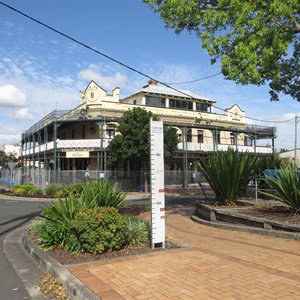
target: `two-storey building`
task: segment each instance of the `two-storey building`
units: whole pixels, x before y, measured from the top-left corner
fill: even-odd
[[[40,169],[63,170],[86,170],[103,172],[107,170],[107,158],[109,154],[106,150],[110,140],[114,137],[116,123],[125,111],[138,107],[151,111],[162,119],[164,123],[177,128],[179,139],[178,148],[174,155],[177,169],[184,169],[193,168],[193,163],[201,157],[206,156],[214,151],[223,150],[233,147],[242,152],[246,151],[263,155],[272,155],[274,148],[274,142],[276,131],[275,127],[264,127],[245,123],[245,113],[238,105],[234,105],[220,113],[214,113],[214,107],[215,101],[199,96],[160,85],[156,81],[152,80],[140,90],[124,99],[120,99],[120,88],[115,88],[110,95],[92,80],[85,90],[80,92],[80,101],[79,106],[69,111],[54,111],[39,121],[23,133],[21,138],[22,154],[24,165]],[[125,163],[119,167],[124,170],[130,167]]]

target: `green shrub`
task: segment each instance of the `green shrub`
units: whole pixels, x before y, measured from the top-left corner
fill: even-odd
[[[65,197],[65,191],[62,187],[62,189],[56,191],[54,197],[60,199]]]
[[[42,190],[33,184],[31,184],[27,183],[27,184],[20,185],[15,187],[13,190],[13,192],[17,195],[31,195],[42,194]]]
[[[21,186],[17,186],[13,188],[13,190],[14,194],[19,195],[21,195],[25,194],[25,188]]]
[[[42,231],[43,231],[44,223],[47,221],[44,219],[36,219],[32,221],[30,225],[30,232],[34,234],[36,236],[40,236]]]
[[[64,196],[66,197],[70,196],[74,196],[78,198],[81,196],[85,183],[75,183],[68,186],[64,187]]]
[[[55,202],[48,206],[46,204],[43,210],[41,216],[45,219],[45,223],[42,228],[40,236],[41,240],[41,245],[46,248],[53,248],[59,246],[65,247],[68,243],[70,235],[70,222],[75,219],[75,214],[82,208],[84,207],[84,202],[83,204],[82,199],[78,199],[73,196],[69,196],[67,200],[59,200]]]
[[[72,253],[87,252],[95,254],[99,254],[108,251],[120,249],[126,244],[126,234],[127,228],[125,218],[118,213],[117,209],[110,207],[98,207],[100,208],[92,209],[86,208],[82,209],[77,213],[75,219],[70,224],[70,238],[67,247]]]
[[[46,219],[41,219],[32,223],[30,229],[34,235],[35,234],[39,239],[39,245],[42,249],[46,250],[50,250],[56,248],[54,247],[60,246],[64,247],[68,242],[67,242],[69,238],[69,230],[67,226],[65,226],[65,224],[61,222],[56,223]]]
[[[87,181],[83,187],[83,193],[82,191],[83,198],[87,206],[91,208],[104,207],[113,207],[117,208],[123,205],[124,199],[125,201],[126,194],[119,189],[117,185],[113,185],[110,181],[101,179],[96,180],[98,181],[93,181],[91,180]]]
[[[144,221],[133,216],[127,216],[125,217],[127,224],[127,230],[126,234],[127,244],[131,246],[140,246],[144,244],[149,244],[150,242],[150,225]]]
[[[216,195],[216,200],[224,202],[233,203],[236,201],[240,193],[245,190],[252,176],[256,171],[259,166],[260,158],[256,155],[252,155],[246,152],[241,154],[236,150],[230,149],[227,151],[219,151],[213,154],[212,157],[199,161],[199,167],[203,175],[210,185]]]
[[[55,184],[52,184],[48,185],[45,189],[45,195],[49,197],[57,197],[58,194],[61,194],[62,197],[64,194],[64,188],[60,185]],[[58,198],[60,198],[59,196]]]
[[[273,198],[273,199],[285,204],[293,210],[294,212],[299,213],[300,211],[300,174],[298,168],[294,164],[290,164],[284,167],[279,170],[276,169],[276,176],[269,176],[265,174],[267,183],[270,187],[274,189],[279,193],[280,197],[266,192],[263,193]]]

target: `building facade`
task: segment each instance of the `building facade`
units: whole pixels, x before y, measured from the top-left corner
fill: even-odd
[[[108,156],[107,147],[110,141],[116,135],[115,128],[118,121],[125,111],[138,107],[142,107],[158,116],[164,123],[177,129],[179,139],[178,148],[174,155],[176,162],[175,169],[192,169],[196,160],[215,151],[224,150],[232,147],[241,152],[246,151],[263,155],[272,155],[274,151],[274,141],[276,133],[276,128],[245,124],[245,113],[238,105],[234,105],[220,114],[214,112],[215,101],[196,95],[190,94],[162,86],[152,80],[140,90],[124,99],[120,99],[120,88],[115,88],[110,95],[92,80],[85,90],[80,92],[80,101],[79,106],[69,111],[54,111],[39,121],[23,133],[21,139],[22,159],[25,166],[49,170],[90,170],[102,172],[107,170],[107,160]],[[129,166],[124,165],[119,167],[125,170]]]

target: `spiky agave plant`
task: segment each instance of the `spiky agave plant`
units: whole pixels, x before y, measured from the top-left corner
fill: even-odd
[[[275,200],[287,205],[289,207],[296,213],[300,213],[300,174],[298,168],[293,164],[289,164],[288,166],[283,166],[279,169],[275,169],[275,176],[265,174],[267,184],[272,188],[277,191],[280,196],[275,195],[265,192],[262,193],[272,197]]]
[[[255,172],[259,166],[260,158],[256,155],[252,155],[248,152],[240,153],[236,150],[230,149],[226,151],[220,151],[213,154],[212,157],[199,161],[199,167],[201,172],[212,188],[216,195],[216,200],[229,203],[234,203],[237,199],[242,190],[246,189],[251,177]]]
[[[82,196],[87,207],[93,208],[102,207],[113,207],[117,208],[123,205],[123,203],[126,197],[126,193],[122,192],[119,187],[108,180],[99,179],[97,180],[91,180],[87,181],[83,188]]]
[[[41,239],[41,246],[47,249],[50,249],[59,246],[65,247],[68,243],[69,239],[69,228],[70,222],[74,219],[77,212],[84,207],[84,203],[80,197],[79,199],[72,195],[71,195],[65,200],[60,200],[53,202],[49,205],[45,204],[41,216],[44,220],[41,224],[39,232],[39,236]]]

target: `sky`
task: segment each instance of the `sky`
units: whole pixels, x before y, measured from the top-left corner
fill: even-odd
[[[175,88],[189,91],[215,101],[218,108],[226,109],[237,103],[246,114],[246,123],[277,127],[276,148],[294,149],[295,143],[295,116],[300,114],[299,103],[287,95],[280,95],[280,102],[269,102],[268,86],[238,85],[231,81],[225,80],[221,74],[207,79],[188,84],[177,84],[211,76],[220,72],[220,64],[211,65],[209,56],[201,47],[201,41],[195,35],[185,32],[178,36],[170,29],[166,29],[158,14],[140,0],[3,0],[7,4],[106,55],[148,76],[169,84]],[[109,93],[117,86],[121,89],[121,99],[142,88],[149,79],[40,25],[10,9],[0,4],[0,148],[5,144],[15,144],[20,142],[22,133],[47,114],[56,109],[60,110],[71,109],[79,105],[79,91],[85,89],[92,79]],[[265,140],[263,144],[271,144],[271,141]],[[224,113],[216,108],[215,113]]]

